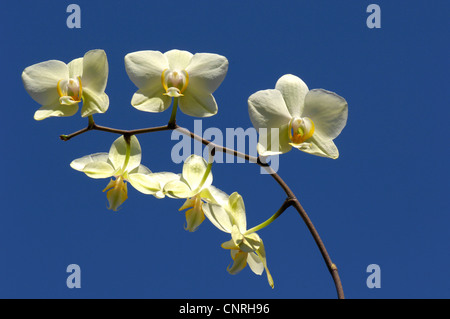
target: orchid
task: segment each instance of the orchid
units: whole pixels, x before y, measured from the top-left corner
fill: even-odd
[[[218,110],[217,104],[212,94],[219,86],[224,79],[228,69],[228,60],[220,55],[208,53],[199,53],[193,54],[187,51],[173,50],[164,53],[148,50],[130,53],[125,56],[125,65],[127,73],[132,82],[140,89],[133,95],[131,104],[139,110],[149,112],[162,112],[169,108],[172,98],[176,98],[178,105],[183,113],[196,117],[207,117],[216,114]]]
[[[168,178],[175,178],[172,175],[160,174],[156,178],[148,168],[140,164],[141,160],[141,148],[138,139],[133,135],[128,139],[122,136],[115,140],[108,153],[97,153],[79,158],[71,162],[70,166],[74,169],[83,172],[89,177],[97,179],[113,177],[103,191],[107,191],[107,198],[109,202],[109,208],[116,212],[123,202],[128,198],[127,181],[136,189],[145,194],[149,194],[159,198],[164,197],[162,196],[161,181]]]
[[[93,114],[106,112],[109,106],[109,99],[105,92],[108,75],[108,62],[104,50],[90,50],[83,57],[73,60],[69,64],[56,60],[51,60],[29,66],[22,73],[23,85],[31,97],[42,106],[33,114],[36,121],[51,117],[64,117],[74,115],[82,102],[81,117],[88,117],[88,126],[69,134],[60,135],[61,140],[68,141],[75,137],[90,131],[100,131],[121,135],[112,144],[108,152],[95,153],[73,160],[69,166],[93,179],[110,179],[103,191],[106,195],[109,209],[117,211],[128,198],[128,182],[139,192],[161,199],[166,197],[185,200],[179,210],[184,211],[186,222],[184,229],[194,233],[206,218],[218,229],[230,235],[230,239],[221,244],[222,248],[230,251],[231,261],[226,270],[231,274],[238,274],[248,265],[255,274],[260,275],[265,271],[269,285],[274,289],[274,282],[268,268],[265,247],[263,241],[257,232],[269,226],[290,207],[295,208],[302,218],[312,235],[334,280],[339,298],[344,296],[337,268],[329,256],[319,235],[295,194],[272,166],[267,164],[265,157],[287,153],[293,148],[315,155],[335,159],[340,155],[334,141],[346,125],[348,113],[347,101],[335,93],[322,89],[309,90],[308,86],[297,76],[286,74],[277,81],[274,89],[257,91],[248,98],[248,110],[252,124],[258,130],[259,140],[256,146],[259,157],[247,154],[243,151],[219,145],[205,138],[216,134],[198,134],[178,125],[176,119],[178,107],[185,114],[196,117],[207,117],[215,115],[219,110],[213,94],[224,80],[228,70],[228,61],[224,56],[210,53],[191,53],[183,50],[157,51],[140,51],[127,54],[124,59],[126,72],[137,88],[131,100],[132,107],[147,112],[163,112],[172,105],[172,113],[167,125],[126,130],[100,125],[94,121]],[[212,185],[213,181],[212,167],[216,150],[258,165],[274,179],[287,196],[280,207],[270,218],[247,230],[246,210],[242,196],[236,192],[229,195]],[[175,130],[209,148],[209,159],[193,154],[185,159],[181,173],[163,172],[154,173],[141,163],[142,157],[141,146],[136,136],[149,133]],[[179,163],[177,151],[180,147],[174,147],[171,153],[173,162]],[[153,154],[160,152],[163,142],[158,139]],[[234,136],[245,138],[246,132]],[[182,157],[186,154],[183,143]]]
[[[78,110],[80,101],[82,102],[81,117],[87,117],[97,113],[104,113],[108,109],[109,103],[109,99],[105,92],[108,75],[108,64],[106,55],[103,50],[91,50],[86,53],[83,58],[76,59],[67,64],[61,61],[55,60],[51,60],[35,64],[26,68],[22,74],[22,78],[25,89],[34,100],[43,106],[34,113],[35,120],[42,120],[49,117],[64,117],[74,115]]]
[[[290,151],[293,147],[310,154],[336,159],[340,155],[333,141],[341,132],[347,123],[348,106],[346,100],[333,92],[321,89],[309,90],[306,84],[298,77],[289,74],[283,76],[278,80],[274,89],[258,91],[249,97],[248,102],[249,115],[254,127],[259,130],[260,136],[257,148],[259,154],[263,156],[282,154]]]
[[[212,162],[208,163],[200,156],[193,154],[186,159],[182,170],[182,174],[178,175],[178,179],[170,181],[164,185],[163,193],[169,197],[181,199],[186,199],[185,203],[181,206],[180,211],[188,209],[185,214],[187,223],[185,229],[194,232],[201,224],[205,218],[203,210],[203,205],[204,201],[218,203],[224,197],[224,193],[212,185],[213,177],[211,171]]]
[[[266,270],[267,279],[271,287],[274,288],[274,283],[267,266],[266,255],[263,242],[259,235],[251,230],[247,230],[247,225],[245,208],[242,196],[235,192],[229,196],[227,201],[223,201],[220,203],[207,203],[203,204],[203,211],[210,221],[220,230],[231,234],[231,240],[223,243],[222,248],[230,250],[233,264],[226,269],[231,274],[236,274],[245,268],[247,264],[255,274],[260,275]]]

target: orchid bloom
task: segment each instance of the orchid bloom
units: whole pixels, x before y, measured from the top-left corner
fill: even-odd
[[[67,64],[61,61],[55,60],[51,60],[32,65],[26,68],[22,74],[22,78],[25,89],[36,102],[43,106],[35,112],[34,117],[37,120],[42,120],[49,117],[62,117],[74,115],[78,110],[78,104],[83,101],[81,112],[82,117],[90,116],[96,113],[104,113],[108,109],[109,103],[109,98],[104,92],[106,87],[108,75],[108,64],[106,55],[103,50],[91,50],[86,53],[83,58],[76,59]]]
[[[260,132],[260,138],[257,147],[258,153],[263,156],[282,154],[290,151],[293,147],[310,154],[336,159],[340,155],[333,141],[341,132],[346,125],[348,113],[348,106],[346,100],[335,93],[320,89],[309,90],[306,84],[298,77],[289,74],[283,76],[278,80],[274,89],[259,91],[250,96],[248,100],[248,106],[250,118],[254,126]]]
[[[219,86],[224,79],[228,69],[228,60],[220,55],[208,53],[199,53],[193,54],[187,51],[177,50],[173,50],[163,53],[156,51],[141,51],[130,53],[125,56],[125,67],[130,79],[140,89],[133,95],[131,104],[139,110],[149,112],[161,112],[169,108],[173,97],[178,98],[178,105],[183,113],[196,117],[208,117],[216,114],[218,110],[217,104],[212,94]]]
[[[109,204],[109,208],[116,212],[123,202],[128,198],[127,181],[136,189],[145,194],[149,194],[159,198],[162,193],[161,182],[164,176],[154,177],[150,170],[145,166],[140,164],[141,160],[141,148],[138,139],[133,135],[128,140],[122,136],[115,140],[108,153],[98,153],[82,157],[71,162],[70,166],[74,169],[83,172],[89,177],[97,179],[113,177],[116,179],[111,179],[104,191],[107,191],[107,197]]]
[[[194,232],[198,228],[205,218],[203,211],[203,205],[204,201],[217,202],[219,197],[223,197],[223,192],[211,185],[213,178],[211,171],[210,173],[212,162],[208,163],[200,156],[193,154],[186,159],[182,169],[182,173],[177,180],[173,180],[165,184],[163,191],[168,197],[187,199],[179,210],[183,210],[188,209],[185,214],[186,218],[186,225],[185,229]]]
[[[247,225],[245,208],[242,196],[235,192],[229,196],[228,201],[223,201],[220,203],[207,203],[203,204],[203,211],[208,218],[218,229],[231,234],[232,239],[222,244],[222,248],[230,250],[233,261],[233,265],[229,266],[226,270],[231,274],[236,274],[245,268],[247,264],[256,275],[261,275],[265,269],[270,287],[274,288],[274,283],[267,266],[266,255],[264,245],[262,240],[257,233],[251,231],[247,231]]]

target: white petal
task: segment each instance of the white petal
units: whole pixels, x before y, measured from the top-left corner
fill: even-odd
[[[259,139],[258,143],[257,148],[258,153],[262,156],[266,156],[275,155],[281,154],[289,152],[292,148],[290,144],[289,133],[289,124],[285,124],[278,128],[271,128],[267,129],[259,128]]]
[[[149,175],[148,174],[136,173],[132,173],[134,174],[129,174],[127,179],[134,188],[139,191],[145,194],[150,194],[152,195],[160,191],[160,185],[158,181],[157,181]]]
[[[300,117],[303,111],[305,97],[309,90],[306,84],[299,77],[289,74],[288,74],[281,77],[277,82],[275,88],[281,92],[287,107],[292,117]]]
[[[249,115],[253,125],[256,129],[265,128],[279,128],[283,125],[288,124],[291,119],[291,116],[288,110],[282,95],[280,91],[273,89],[269,90],[265,90],[259,91],[250,96],[248,100],[248,105]]]
[[[83,72],[83,58],[78,58],[73,60],[68,64],[69,74],[69,78],[77,78],[82,76]]]
[[[212,185],[202,190],[201,195],[202,199],[214,204],[223,205],[227,204],[229,199],[229,195],[217,188]]]
[[[142,174],[152,174],[151,170],[142,164],[137,167],[129,171],[129,174],[139,173]]]
[[[164,186],[164,185],[171,181],[179,180],[181,175],[170,172],[156,172],[158,173],[153,173],[151,174],[153,178],[157,180],[160,184],[162,189]]]
[[[90,163],[95,162],[101,162],[108,163],[108,153],[94,153],[96,154],[87,155],[83,157],[76,159],[70,163],[70,166],[74,169],[80,171],[82,171],[85,166]]]
[[[274,288],[274,282],[267,265],[266,254],[264,245],[262,239],[261,240],[261,245],[259,249],[257,250],[257,254],[260,259],[262,262],[266,271],[266,273],[269,285],[272,287],[270,288]]]
[[[171,104],[172,99],[167,95],[163,95],[165,91],[161,84],[147,89],[140,89],[133,95],[131,103],[135,108],[141,111],[157,113],[155,112],[162,112],[169,108]]]
[[[113,176],[115,169],[109,164],[105,162],[99,161],[95,161],[97,162],[93,162],[86,164],[82,170],[89,177],[98,179],[101,178],[107,178]]]
[[[187,51],[174,49],[164,53],[165,58],[166,57],[169,64],[169,68],[172,70],[178,69],[179,70],[184,70],[189,64],[193,56],[192,53],[191,53]]]
[[[322,136],[326,136],[332,139],[336,138],[339,135],[346,124],[348,115],[348,106],[346,100],[335,93],[321,89],[315,89],[308,92],[305,101],[305,106],[301,117],[309,117],[314,123],[316,131],[320,132]]]
[[[203,157],[193,154],[186,159],[183,166],[182,175],[182,179],[188,184],[192,191],[196,191],[199,186],[206,172],[207,167],[207,163]],[[212,183],[212,174],[210,171],[206,180],[202,186],[202,188],[208,188]]]
[[[225,78],[228,68],[228,60],[224,56],[208,53],[196,53],[193,57],[186,69],[189,76],[189,80],[188,89],[192,88],[196,91],[201,91],[209,93],[213,93],[219,86]]]
[[[34,119],[39,121],[45,119],[49,117],[64,117],[71,116],[77,113],[79,106],[78,108],[78,103],[75,103],[71,105],[60,105],[59,100],[50,105],[45,105],[40,108],[36,111],[34,115]]]
[[[174,180],[169,182],[165,184],[163,191],[163,193],[170,197],[175,198],[188,198],[193,196],[194,195],[191,190],[187,184],[183,182],[178,180]]]
[[[91,88],[82,88],[83,103],[81,111],[81,116],[86,117],[98,113],[105,113],[109,106],[109,96],[105,93],[98,93],[89,89]]]
[[[122,136],[115,140],[110,149],[109,154],[109,159],[112,163],[115,169],[123,169],[123,168],[127,171],[131,171],[135,168],[139,166],[141,161],[141,148],[139,142],[134,134],[130,139],[130,156],[126,168],[123,167],[125,163],[126,156],[127,144],[124,137]]]
[[[240,251],[234,254],[234,256],[233,261],[234,259],[233,265],[228,267],[227,270],[230,274],[236,274],[243,270],[247,264],[248,253],[242,252]]]
[[[59,95],[57,89],[58,81],[64,79],[64,80],[69,78],[69,71],[67,65],[63,62],[56,60],[52,60],[43,62],[27,67],[22,74],[22,78],[25,89],[36,102],[42,105],[52,105],[59,100]]]
[[[230,195],[227,209],[231,215],[233,220],[233,224],[236,225],[241,233],[245,233],[247,229],[246,230],[247,225],[245,207],[243,199],[241,195],[236,192],[234,192],[234,193]]]
[[[86,53],[83,58],[83,65],[82,84],[84,88],[88,88],[92,91],[98,94],[102,94],[105,90],[107,82],[108,76],[108,63],[106,53],[102,50],[91,50]]]
[[[169,68],[169,64],[165,55],[158,51],[139,51],[137,52],[130,53],[125,56],[125,65],[126,71],[131,81],[140,89],[147,89],[159,86],[162,88],[161,77],[162,73],[165,69]]]
[[[264,265],[263,263],[256,253],[252,252],[253,253],[249,253],[248,256],[247,260],[248,264],[251,269],[255,274],[260,275],[263,273],[264,269]]]
[[[333,140],[326,136],[322,136],[320,132],[315,132],[311,138],[306,141],[311,144],[309,148],[296,147],[302,151],[314,155],[336,159],[340,156],[337,148],[334,143]]]
[[[188,86],[188,89],[184,92],[184,96],[179,97],[178,105],[181,111],[186,114],[190,116],[197,117],[209,117],[215,115],[218,111],[218,107],[216,102],[213,96],[209,93],[198,92]]]
[[[211,222],[214,225],[220,230],[224,232],[231,233],[233,226],[230,216],[223,206],[215,204],[209,203],[204,203],[202,207],[205,215]]]

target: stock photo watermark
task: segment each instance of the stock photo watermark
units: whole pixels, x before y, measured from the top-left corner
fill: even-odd
[[[221,129],[214,127],[209,127],[203,132],[202,120],[194,120],[194,134],[204,139],[219,145],[224,145],[227,149],[235,150],[243,154],[247,154],[252,157],[257,158],[258,132],[260,136],[259,143],[266,145],[269,143],[272,149],[279,149],[279,128],[270,128],[270,134],[267,134],[268,129],[262,128],[258,131],[252,127],[246,129],[240,128],[225,128],[225,135]],[[176,130],[172,130],[171,140],[179,141],[172,147],[171,154],[171,159],[175,164],[179,164],[192,154],[202,156],[207,159],[210,151],[208,147],[203,148],[201,142],[195,142],[191,137]],[[246,163],[245,159],[241,157],[237,157],[232,154],[220,152],[216,152],[214,158],[214,163]],[[279,155],[273,155],[268,157],[260,157],[260,160],[270,166],[275,173],[279,168]],[[270,174],[262,168],[260,170],[261,174]]]
[[[367,7],[366,12],[371,14],[367,17],[366,24],[369,29],[372,29],[377,28],[375,29],[381,28],[381,9],[379,5],[375,4],[371,4]]]
[[[79,5],[75,4],[71,4],[67,6],[66,12],[71,14],[67,17],[66,22],[66,24],[69,29],[74,29],[74,28],[78,29],[81,28],[81,9]]]
[[[381,269],[379,265],[375,264],[371,264],[367,266],[366,272],[371,274],[367,277],[366,284],[369,289],[377,288],[381,288]]]
[[[81,269],[79,265],[75,264],[71,264],[67,266],[66,271],[66,272],[71,274],[67,277],[66,284],[69,289],[77,288],[81,288]]]

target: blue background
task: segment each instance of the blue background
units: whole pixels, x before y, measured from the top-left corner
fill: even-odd
[[[275,281],[275,290],[270,289],[265,276],[254,275],[248,267],[234,277],[226,272],[231,258],[219,245],[230,238],[206,221],[195,234],[184,231],[184,213],[178,212],[183,200],[158,200],[129,188],[129,198],[118,213],[107,210],[106,196],[102,191],[109,180],[93,180],[68,167],[73,159],[89,154],[108,150],[117,135],[101,132],[89,132],[64,143],[58,137],[86,127],[88,121],[78,115],[35,122],[33,115],[38,106],[22,87],[21,72],[29,65],[52,59],[68,62],[89,50],[100,48],[106,50],[110,71],[106,92],[110,98],[110,107],[106,114],[93,116],[97,124],[124,129],[133,129],[167,124],[170,111],[158,114],[140,112],[130,105],[131,96],[137,90],[125,72],[123,58],[128,53],[140,50],[166,51],[175,48],[196,52],[210,52],[225,55],[231,63],[226,78],[214,95],[219,105],[219,114],[203,120],[203,128],[251,128],[246,99],[257,90],[273,88],[280,75],[291,73],[301,77],[311,88],[325,88],[346,98],[350,107],[347,127],[335,141],[342,155],[336,161],[293,151],[280,157],[279,174],[295,192],[318,230],[333,261],[338,266],[346,298],[450,298],[449,202],[448,135],[449,103],[449,1],[375,1],[381,8],[381,29],[369,29],[366,24],[368,1],[75,1],[81,8],[81,29],[69,29],[66,25],[68,1],[41,1],[1,2],[0,11],[2,48],[0,52],[2,112],[0,120],[2,154],[0,162],[2,168],[0,228],[0,298],[336,298],[332,279],[310,234],[296,211],[292,207],[270,226],[259,232],[265,243],[269,267]],[[286,196],[271,177],[260,174],[256,164],[217,164],[213,167],[214,185],[230,194],[236,190],[245,198],[249,228],[272,216]],[[154,171],[181,172],[181,166],[171,162],[170,154],[173,144],[168,131],[138,136],[143,149],[143,163]],[[68,289],[66,268],[70,263],[81,266],[81,289]],[[381,269],[381,289],[368,289],[366,267],[377,263]],[[193,130],[193,119],[178,112],[178,124]]]

